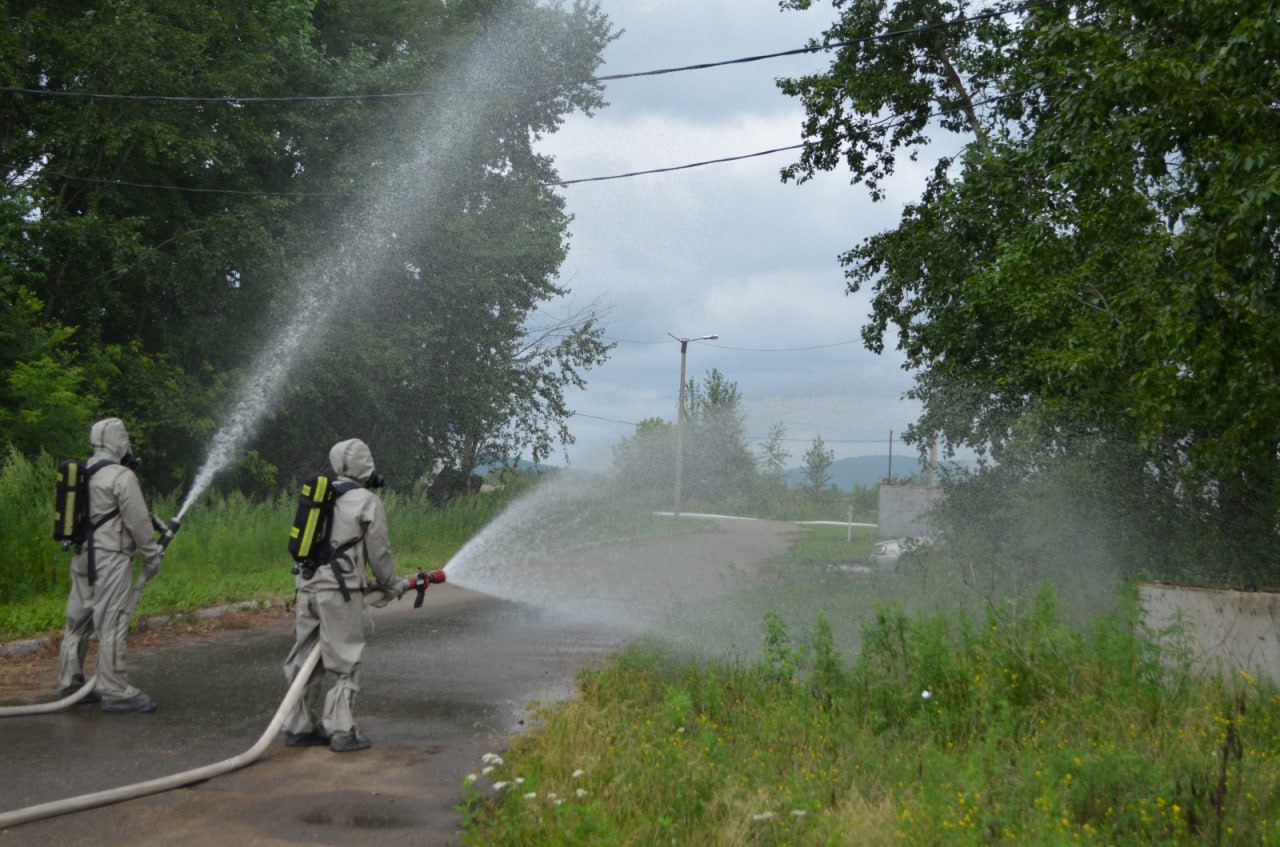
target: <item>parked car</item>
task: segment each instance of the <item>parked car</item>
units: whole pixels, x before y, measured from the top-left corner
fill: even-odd
[[[868,559],[868,565],[875,570],[890,572],[895,571],[899,560],[904,554],[918,550],[931,544],[931,539],[927,537],[904,537],[906,538],[888,539],[876,543]]]

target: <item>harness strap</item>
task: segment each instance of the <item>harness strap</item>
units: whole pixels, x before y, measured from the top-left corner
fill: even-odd
[[[344,579],[340,565],[339,560],[344,558],[345,552],[363,539],[363,535],[360,535],[332,550],[329,556],[329,562],[345,602],[349,602],[351,598],[351,593]],[[333,507],[336,511],[336,501],[344,494],[360,486],[350,483],[345,483],[332,486],[335,494]]]
[[[343,597],[344,602],[349,602],[351,598],[351,593],[345,582],[338,560],[344,558],[345,551],[363,539],[363,535],[349,541],[334,550],[330,556],[329,563],[333,571]]]

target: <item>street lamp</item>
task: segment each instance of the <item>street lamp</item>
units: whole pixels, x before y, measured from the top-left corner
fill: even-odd
[[[682,492],[682,475],[685,405],[685,392],[687,348],[690,341],[717,340],[719,335],[707,335],[696,338],[687,338],[677,337],[669,333],[672,338],[680,342],[681,359],[677,417],[677,445],[675,465],[674,516],[679,517]]]

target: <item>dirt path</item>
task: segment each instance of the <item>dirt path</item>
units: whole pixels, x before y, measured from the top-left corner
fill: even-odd
[[[635,634],[571,613],[584,608],[633,608],[639,621],[657,621],[676,605],[706,603],[759,577],[759,565],[787,549],[796,528],[788,523],[717,520],[711,529],[681,536],[604,545],[518,565],[543,588],[574,602],[561,606],[550,597],[531,604],[446,584],[430,590],[424,608],[414,611],[407,600],[379,612],[365,655],[357,717],[374,742],[372,750],[342,756],[323,749],[287,749],[277,740],[258,762],[202,784],[19,826],[0,832],[0,844],[100,845],[360,845],[409,844],[444,847],[458,844],[464,778],[480,770],[483,753],[501,750],[530,717],[529,702],[551,702],[570,694],[574,674]],[[131,677],[162,704],[153,716],[115,716],[83,705],[60,713],[0,720],[0,812],[178,773],[238,755],[253,745],[269,722],[285,690],[280,665],[291,644],[291,618],[285,609],[268,609],[140,635],[131,643]],[[57,657],[51,647],[36,654],[0,658],[0,698],[6,703],[47,700]]]

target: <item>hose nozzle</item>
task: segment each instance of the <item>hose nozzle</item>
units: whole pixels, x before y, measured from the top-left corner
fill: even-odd
[[[180,528],[181,524],[180,520],[176,517],[169,520],[169,522],[160,529],[161,534],[157,542],[163,552],[172,540]]]
[[[414,602],[414,608],[419,608],[423,604],[426,590],[430,585],[445,583],[446,579],[444,570],[437,570],[430,572],[425,572],[420,568],[416,576],[406,580],[406,587],[416,590],[417,595]]]

